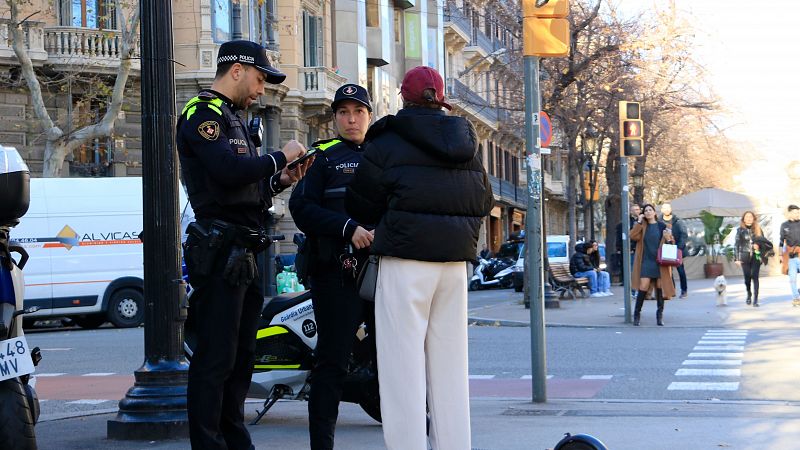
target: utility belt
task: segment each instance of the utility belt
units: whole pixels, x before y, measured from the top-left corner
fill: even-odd
[[[266,249],[270,245],[271,240],[264,230],[251,228],[233,224],[220,220],[199,220],[187,226],[187,239],[183,245],[185,262],[189,276],[189,282],[196,286],[209,276],[215,273],[221,273],[233,285],[250,282],[258,274],[255,268],[254,255]]]
[[[298,246],[298,256],[296,260],[296,267],[298,278],[302,280],[309,276],[313,276],[315,272],[332,270],[334,268],[340,268],[343,274],[357,274],[359,268],[365,262],[369,255],[369,251],[365,249],[361,250],[355,250],[350,242],[343,238],[324,236],[307,236],[300,245],[295,236],[295,242]]]

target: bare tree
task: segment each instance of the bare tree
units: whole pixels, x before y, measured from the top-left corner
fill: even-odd
[[[21,7],[29,2],[25,0],[5,0],[10,9],[11,22],[10,27],[12,47],[20,65],[21,74],[28,88],[35,118],[45,138],[45,147],[43,161],[43,177],[56,177],[60,176],[65,158],[75,149],[96,139],[112,136],[116,119],[123,105],[125,88],[131,71],[132,59],[134,55],[140,18],[140,13],[137,1],[133,6],[130,16],[126,18],[126,5],[117,1],[113,9],[120,28],[120,60],[105,112],[99,121],[68,133],[52,118],[47,110],[40,80],[35,70],[26,46],[23,28],[25,22],[30,16],[21,18]]]

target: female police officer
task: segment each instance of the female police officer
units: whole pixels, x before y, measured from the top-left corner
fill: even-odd
[[[262,291],[253,256],[270,244],[264,232],[264,222],[272,196],[303,176],[307,167],[304,163],[292,171],[285,169],[286,163],[303,155],[306,151],[301,144],[291,140],[281,151],[262,155],[236,112],[245,109],[264,92],[265,82],[279,84],[286,76],[270,66],[263,46],[247,41],[230,41],[219,48],[216,77],[210,90],[205,90],[187,103],[178,122],[177,144],[183,180],[197,220],[188,227],[184,256],[194,290],[188,319],[197,332],[197,343],[190,366],[187,395],[191,445],[193,449],[252,449],[250,436],[243,423],[243,408],[252,373],[258,320],[263,301]]]
[[[337,90],[332,105],[338,136],[334,139],[318,142],[313,145],[318,151],[316,159],[303,179],[293,191],[289,205],[292,216],[299,229],[307,235],[311,250],[309,270],[318,335],[315,366],[312,372],[309,405],[309,426],[311,450],[332,449],[339,404],[342,394],[342,385],[357,329],[363,318],[364,303],[357,294],[355,277],[358,265],[373,239],[373,233],[347,216],[344,206],[345,190],[360,162],[363,143],[372,118],[372,110],[368,93],[362,86],[347,84]]]

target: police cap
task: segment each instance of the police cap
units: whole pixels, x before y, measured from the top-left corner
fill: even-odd
[[[257,43],[245,40],[233,40],[222,44],[219,49],[217,61],[217,66],[236,63],[252,66],[266,75],[266,81],[272,84],[279,84],[285,80],[286,75],[271,66],[266,55],[266,49]]]
[[[363,104],[371,113],[372,111],[371,100],[368,91],[363,87],[356,84],[345,84],[338,89],[335,94],[334,99],[331,105],[332,110],[335,112],[338,106],[344,101],[351,100]]]

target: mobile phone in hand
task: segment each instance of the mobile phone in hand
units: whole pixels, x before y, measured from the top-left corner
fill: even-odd
[[[292,162],[287,165],[288,169],[291,170],[295,169],[299,164],[301,164],[311,157],[317,152],[317,148],[311,148],[306,154]]]

